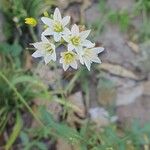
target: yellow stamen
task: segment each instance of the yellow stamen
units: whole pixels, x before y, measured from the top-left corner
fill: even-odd
[[[71,38],[70,41],[71,41],[73,45],[78,46],[80,43],[80,37],[79,36],[75,36]]]
[[[67,64],[69,64],[74,61],[75,57],[76,57],[75,53],[71,52],[65,52],[64,55],[64,62]]]
[[[37,25],[37,20],[35,18],[29,17],[31,18],[25,18],[25,23],[34,27],[35,26]]]
[[[62,32],[63,31],[63,27],[61,23],[57,21],[58,22],[55,22],[53,27],[55,32]]]
[[[45,46],[45,52],[52,54],[53,52],[53,50],[50,44],[45,44],[44,48]]]

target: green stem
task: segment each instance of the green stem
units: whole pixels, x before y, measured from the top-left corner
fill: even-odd
[[[0,71],[0,75],[2,78],[8,85],[15,93],[19,99],[26,107],[33,116],[41,126],[46,127],[44,125],[38,117],[33,111],[30,107],[25,100],[17,90],[9,81],[5,75],[1,72]]]
[[[37,42],[38,40],[33,29],[34,28],[29,26],[29,30],[33,40],[35,41],[33,42]]]
[[[74,84],[79,77],[82,71],[82,69],[80,69],[74,76],[69,83],[65,89],[65,92],[66,94],[71,92],[74,86]]]

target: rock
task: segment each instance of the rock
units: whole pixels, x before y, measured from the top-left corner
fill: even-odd
[[[103,60],[114,63],[119,64],[123,64],[126,68],[127,64],[130,68],[132,66],[129,64],[134,64],[135,59],[136,61],[136,57],[135,54],[131,51],[126,42],[126,38],[124,34],[122,33],[121,32],[116,25],[106,25],[105,28],[104,32],[100,34],[102,35],[96,39],[98,40],[96,41],[101,41],[103,44],[105,48],[105,53],[103,57]]]
[[[84,0],[57,0],[57,6],[63,9],[67,8],[71,3],[80,3]]]
[[[103,108],[101,107],[97,107],[89,109],[89,112],[92,123],[93,122],[99,127],[103,127],[109,125],[110,122],[113,122],[117,120],[117,117],[116,116],[110,117],[109,113]]]
[[[143,86],[141,85],[137,85],[135,86],[123,87],[118,89],[117,95],[117,99],[116,104],[117,106],[128,105],[135,102],[138,98],[139,97],[143,94]]]
[[[82,94],[80,91],[78,92],[76,92],[76,93],[69,96],[68,99],[70,103],[74,106],[76,106],[73,108],[73,112],[75,112],[79,117],[84,118],[86,114],[86,111],[83,99]]]
[[[65,13],[65,15],[67,15],[71,16],[71,20],[73,24],[76,23],[78,24],[80,21],[80,14],[81,16],[80,12],[81,14],[80,8],[80,4],[76,4],[72,5],[69,7]]]
[[[135,4],[135,1],[133,0],[115,0],[111,1],[113,0],[108,0],[106,4],[108,7],[109,8],[115,10],[122,10],[120,11],[125,10],[131,11]]]
[[[63,71],[62,73],[62,69],[60,69],[52,70],[48,65],[40,64],[39,62],[39,66],[34,70],[32,71],[35,73],[36,73],[44,84],[53,89],[59,89],[58,84],[58,78],[61,78]]]
[[[107,63],[103,63],[99,65],[100,70],[104,70],[114,75],[122,77],[129,78],[136,80],[139,80],[139,78],[133,71],[129,70],[129,69],[117,64]]]
[[[93,4],[90,8],[85,11],[85,22],[88,22],[86,23],[91,24],[98,20],[100,20],[101,17],[99,9],[97,5],[98,4]]]
[[[145,95],[150,96],[150,81],[147,81],[142,83],[143,85],[143,95]]]
[[[58,98],[56,97],[52,97],[51,100],[37,99],[34,100],[34,103],[38,106],[45,106],[47,110],[48,111],[53,115],[54,119],[58,121],[60,118],[62,112],[62,108],[60,104],[54,100]]]
[[[143,96],[139,97],[134,103],[131,103],[127,105],[117,107],[117,115],[119,119],[118,119],[121,124],[126,126],[130,126],[130,125],[134,120],[138,120],[140,123],[140,124],[144,125],[144,124],[149,122],[150,118],[150,97],[148,96]]]
[[[142,72],[146,74],[147,72],[147,75],[150,71],[150,60],[149,62],[150,58],[150,41],[145,42],[140,44],[140,51],[141,53],[140,54],[135,62],[139,67],[140,68]]]
[[[113,106],[111,105],[115,104],[116,96],[117,92],[116,94],[116,89],[115,85],[111,80],[104,78],[103,78],[99,80],[97,91],[98,90],[97,94],[98,92],[98,100],[99,104],[107,107],[108,106]]]

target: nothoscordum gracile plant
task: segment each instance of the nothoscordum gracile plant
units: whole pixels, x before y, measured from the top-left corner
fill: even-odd
[[[89,40],[86,38],[90,35],[91,30],[80,31],[78,26],[76,24],[72,25],[71,30],[70,30],[66,27],[69,23],[70,19],[70,16],[66,16],[62,18],[61,14],[58,8],[56,8],[54,12],[53,17],[42,17],[41,19],[42,21],[46,26],[45,30],[42,32],[41,37],[41,42],[37,42],[32,44],[37,50],[31,55],[36,58],[39,57],[43,57],[46,64],[47,64],[51,61],[55,61],[59,58],[56,58],[56,52],[58,47],[62,44],[66,46],[65,51],[61,52],[60,56],[59,61],[62,65],[64,70],[66,71],[69,67],[76,69],[78,68],[78,63],[80,62],[81,64],[86,66],[89,71],[90,71],[91,66],[92,62],[98,63],[102,63],[98,56],[98,54],[102,52],[105,49],[102,47],[95,47],[95,43],[93,43]]]

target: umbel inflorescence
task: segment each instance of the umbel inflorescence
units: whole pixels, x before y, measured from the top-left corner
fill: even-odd
[[[98,56],[98,54],[102,52],[105,49],[102,47],[95,47],[95,43],[93,43],[87,39],[88,35],[90,34],[90,30],[81,31],[80,33],[79,28],[75,23],[71,28],[71,30],[70,30],[66,27],[69,23],[70,19],[70,16],[66,16],[62,18],[61,14],[58,8],[55,9],[55,10],[52,18],[48,17],[43,17],[41,18],[42,22],[46,25],[46,29],[42,32],[41,37],[41,41],[32,44],[37,50],[31,55],[36,58],[39,57],[43,57],[46,64],[48,64],[52,59],[52,61],[56,61],[57,59],[56,55],[57,45],[59,46],[63,44],[66,45],[66,50],[60,53],[60,56],[59,61],[62,65],[64,70],[66,71],[69,67],[76,69],[78,68],[78,63],[80,62],[81,64],[86,66],[89,71],[90,69],[92,61],[93,62],[97,63],[101,63],[101,61]]]

